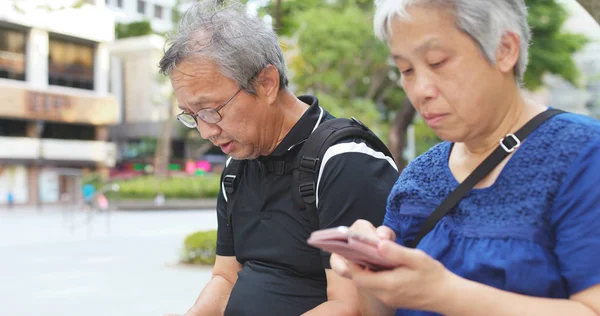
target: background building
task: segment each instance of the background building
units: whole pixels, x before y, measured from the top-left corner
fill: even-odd
[[[104,7],[104,0],[91,0],[78,7],[72,7],[72,1],[53,0],[49,1],[0,1],[0,204],[6,203],[9,192],[13,195],[16,203],[29,204],[50,204],[68,200],[72,201],[79,196],[81,177],[85,170],[95,170],[106,173],[115,163],[116,145],[108,141],[108,126],[117,124],[120,119],[117,103],[109,93],[109,73],[110,59],[108,45],[114,38],[114,14]]]
[[[126,24],[146,20],[150,21],[153,30],[158,33],[164,33],[172,30],[173,26],[173,8],[176,4],[177,0],[106,0],[106,7],[114,12],[115,12],[115,19],[116,23],[121,23]]]

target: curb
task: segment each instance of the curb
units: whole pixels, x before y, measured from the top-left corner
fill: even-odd
[[[163,204],[157,204],[152,200],[131,200],[111,201],[111,209],[119,211],[145,211],[168,210],[178,210],[182,211],[186,210],[190,211],[207,210],[216,210],[217,199],[180,200],[171,200],[167,199]]]

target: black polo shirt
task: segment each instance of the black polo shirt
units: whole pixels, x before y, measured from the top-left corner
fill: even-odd
[[[243,169],[238,175],[235,197],[231,199],[221,190],[217,203],[218,223],[217,254],[221,256],[234,256],[244,266],[230,296],[225,315],[299,315],[327,301],[325,269],[329,267],[329,255],[305,243],[312,229],[305,211],[292,200],[292,175],[279,175],[267,172],[264,162],[271,159],[293,161],[302,143],[320,123],[333,117],[320,107],[316,98],[311,96],[303,96],[299,99],[310,105],[308,109],[270,156],[247,161]],[[397,170],[392,160],[379,151],[373,149],[361,139],[348,139],[331,146],[324,155],[317,182],[317,204],[320,228],[325,228],[343,225],[349,226],[357,219],[367,219],[377,226],[381,224],[385,213],[387,196],[398,177]],[[228,230],[226,203],[232,203],[232,228]]]

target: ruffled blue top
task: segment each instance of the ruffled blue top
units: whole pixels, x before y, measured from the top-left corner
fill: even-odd
[[[528,137],[510,159],[493,185],[487,188],[473,190],[463,198],[451,213],[445,216],[421,242],[418,247],[440,262],[452,272],[465,278],[504,290],[531,296],[551,298],[564,298],[600,283],[600,122],[585,116],[568,113],[555,116],[542,124]],[[452,143],[442,142],[410,163],[396,182],[389,197],[384,224],[396,231],[398,244],[404,245],[415,237],[423,221],[459,184],[450,171],[448,163]],[[398,310],[396,315],[435,315],[424,311]]]

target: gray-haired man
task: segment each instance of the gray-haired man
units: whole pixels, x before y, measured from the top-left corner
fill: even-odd
[[[218,223],[217,257],[212,277],[187,315],[359,315],[356,290],[350,281],[336,275],[329,267],[329,255],[307,245],[306,240],[314,229],[306,218],[306,210],[299,207],[292,197],[294,178],[289,170],[282,167],[277,173],[266,166],[289,166],[296,158],[306,139],[321,123],[334,118],[320,107],[314,96],[297,97],[289,91],[284,57],[275,33],[259,19],[246,15],[243,5],[235,4],[224,6],[221,1],[211,0],[197,3],[184,14],[178,32],[172,39],[172,44],[160,63],[161,72],[170,76],[182,113],[177,117],[186,127],[197,128],[203,138],[208,139],[237,161],[244,160],[244,169],[237,171],[235,201],[223,185],[217,205]],[[387,195],[397,177],[397,170],[393,160],[362,139],[344,139],[328,148],[318,171],[315,194],[319,228],[348,225],[361,217],[377,225],[382,223]]]

